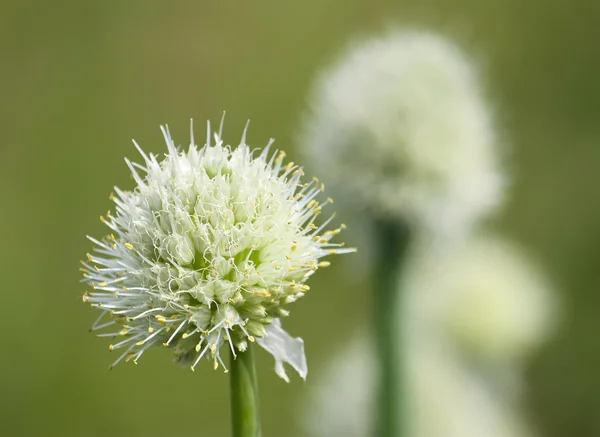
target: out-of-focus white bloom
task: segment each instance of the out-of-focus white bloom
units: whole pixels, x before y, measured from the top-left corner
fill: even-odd
[[[320,371],[300,420],[308,435],[314,437],[366,437],[374,435],[376,413],[374,399],[378,383],[378,371],[374,347],[366,334],[354,336],[352,342],[343,349]]]
[[[173,347],[176,360],[191,364],[192,371],[202,357],[210,358],[215,368],[224,364],[219,351],[224,344],[235,354],[247,348],[247,341],[256,341],[276,358],[276,374],[288,380],[282,363],[289,363],[304,378],[307,372],[302,340],[290,337],[281,327],[279,318],[288,315],[287,305],[302,297],[309,288],[304,282],[319,268],[330,263],[319,259],[329,255],[353,251],[331,241],[342,229],[324,230],[331,219],[317,227],[315,220],[329,200],[318,203],[322,187],[316,180],[302,184],[303,170],[292,163],[283,165],[284,152],[269,154],[269,145],[260,153],[253,153],[245,142],[246,130],[239,146],[233,150],[222,142],[220,129],[212,146],[209,124],[205,147],[197,148],[192,137],[188,151],[176,149],[167,129],[162,129],[169,151],[160,163],[153,154],[146,154],[136,145],[145,162],[140,165],[126,160],[137,185],[132,192],[115,189],[116,214],[100,218],[111,231],[105,239],[88,238],[96,245],[83,264],[84,280],[92,289],[83,295],[83,301],[103,311],[92,330],[118,327],[116,331],[99,335],[118,338],[109,350],[124,349],[113,366],[123,359],[137,361],[147,349],[154,345]]]
[[[418,288],[413,294],[413,316],[419,315],[425,319],[430,328],[443,333],[471,357],[497,363],[524,359],[548,336],[554,324],[556,314],[554,296],[549,285],[539,269],[522,251],[505,240],[488,235],[472,236],[467,242],[434,262],[425,257],[419,261],[421,265],[409,270],[411,277],[405,280]]]
[[[372,214],[401,216],[417,227],[455,234],[491,211],[501,201],[503,184],[490,114],[482,95],[476,72],[470,60],[453,43],[430,32],[393,32],[385,37],[360,42],[343,55],[340,61],[322,75],[316,85],[310,102],[311,114],[306,119],[300,135],[301,147],[314,164],[336,188]]]
[[[508,404],[496,396],[485,381],[468,372],[443,344],[418,340],[409,342],[409,347],[404,354],[407,359],[407,376],[404,383],[408,411],[405,416],[409,419],[407,429],[409,437],[525,437],[531,435]],[[379,379],[372,340],[366,335],[358,335],[339,356],[334,358],[325,371],[320,374],[302,419],[308,435],[315,437],[367,437],[373,435],[376,408],[375,399]]]
[[[415,247],[399,285],[402,292],[400,327],[403,336],[400,345],[406,373],[402,383],[409,437],[524,437],[533,435],[519,415],[519,392],[497,384],[520,382],[523,361],[548,334],[555,316],[553,294],[538,268],[516,247],[500,238],[482,234],[473,236],[464,243],[442,251],[435,246]],[[377,386],[380,381],[374,339],[363,331],[336,357],[320,375],[302,421],[310,436],[336,436],[366,437],[372,435],[375,428]]]

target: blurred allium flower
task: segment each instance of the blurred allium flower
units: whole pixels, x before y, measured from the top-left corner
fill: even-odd
[[[404,292],[402,312],[397,314],[403,336],[401,340],[406,376],[403,380],[411,437],[517,437],[533,435],[519,414],[522,375],[526,360],[541,342],[549,336],[556,315],[554,295],[543,274],[533,261],[511,244],[497,236],[480,234],[471,236],[463,244],[442,250],[437,246],[426,245],[415,249],[405,269],[399,288]],[[307,405],[303,422],[310,436],[370,436],[375,429],[376,405],[375,401],[379,381],[374,338],[362,331],[326,366]]]
[[[188,151],[176,149],[167,129],[162,129],[169,151],[160,163],[153,154],[147,155],[135,144],[144,160],[142,165],[126,161],[138,186],[131,193],[115,188],[116,214],[100,218],[111,231],[105,239],[88,238],[96,245],[83,264],[84,280],[92,288],[82,296],[84,301],[103,311],[92,330],[111,328],[111,332],[99,335],[119,338],[109,350],[123,350],[113,365],[124,359],[136,362],[152,345],[162,345],[172,348],[178,361],[191,364],[192,371],[203,357],[210,358],[215,368],[224,364],[220,352],[224,345],[234,353],[246,350],[248,341],[255,341],[275,357],[277,374],[287,380],[283,363],[288,362],[304,378],[307,372],[302,339],[290,337],[281,327],[280,318],[288,315],[287,305],[302,297],[309,288],[304,282],[319,268],[329,265],[322,257],[353,251],[331,241],[343,228],[325,231],[331,217],[320,226],[315,225],[315,220],[329,200],[319,203],[318,199],[323,187],[317,180],[302,184],[303,170],[293,163],[283,164],[284,152],[269,154],[270,143],[261,153],[252,152],[245,141],[246,130],[239,146],[233,150],[222,142],[220,130],[212,146],[209,124],[206,145],[198,149],[192,137]]]
[[[423,337],[419,334],[408,342],[405,385],[409,421],[407,436],[414,437],[529,437],[533,435],[510,404],[496,394],[493,388],[475,374],[470,373],[443,343]],[[321,371],[303,412],[302,425],[310,437],[369,437],[375,432],[376,405],[375,401],[379,379],[373,340],[363,333],[352,337],[351,343]]]
[[[336,184],[335,188],[345,193],[376,216],[400,216],[421,228],[452,232],[460,231],[477,219],[487,214],[501,202],[503,184],[489,110],[484,101],[476,73],[469,59],[454,45],[444,38],[428,32],[396,32],[379,39],[371,39],[355,45],[330,69],[321,76],[312,94],[310,115],[305,121],[300,140],[308,157],[312,158],[314,166]]]
[[[413,298],[414,304],[413,313],[420,313],[427,323],[446,335],[469,356],[489,362],[517,362],[528,357],[542,341],[546,340],[555,324],[556,308],[555,296],[549,283],[536,264],[516,246],[503,239],[489,235],[472,236],[462,247],[456,247],[452,253],[434,263],[424,259],[412,269],[413,279],[407,279],[417,285]]]

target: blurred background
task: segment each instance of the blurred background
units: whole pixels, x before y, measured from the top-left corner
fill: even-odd
[[[511,190],[509,204],[495,226],[529,249],[545,267],[561,295],[563,316],[560,330],[535,358],[528,370],[527,416],[544,437],[600,436],[600,353],[598,309],[600,305],[600,185],[596,180],[600,163],[600,49],[600,3],[591,0],[495,1],[460,0],[451,4],[442,0],[400,1],[354,0],[161,2],[157,1],[2,1],[0,5],[0,223],[3,233],[0,266],[3,287],[0,327],[4,333],[0,364],[0,422],[3,436],[224,436],[229,434],[228,376],[201,365],[195,373],[171,364],[171,355],[162,350],[150,351],[138,365],[121,365],[107,372],[115,357],[108,353],[108,339],[97,339],[87,331],[97,314],[81,303],[78,264],[90,247],[85,235],[104,235],[98,216],[113,206],[108,197],[114,184],[126,188],[133,186],[122,156],[138,159],[130,138],[134,138],[148,151],[161,154],[165,149],[158,126],[168,122],[176,143],[188,145],[189,118],[196,120],[197,138],[202,138],[206,118],[216,123],[226,109],[225,139],[236,145],[246,119],[252,119],[248,142],[261,148],[272,136],[294,161],[300,156],[294,138],[306,105],[306,95],[317,72],[352,39],[397,25],[426,26],[451,36],[480,62],[505,141],[511,148]],[[305,339],[310,371],[306,384],[296,377],[289,386],[274,375],[272,357],[259,353],[264,436],[302,436],[298,413],[313,378],[370,317],[368,285],[351,277],[341,261],[311,281],[312,294],[295,304],[285,329]],[[354,243],[350,230],[345,241]]]

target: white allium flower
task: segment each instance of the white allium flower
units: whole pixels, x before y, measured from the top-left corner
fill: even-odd
[[[310,103],[311,114],[306,118],[299,140],[306,154],[337,189],[376,216],[401,216],[417,227],[455,233],[462,230],[474,221],[490,213],[500,202],[504,189],[490,113],[482,94],[476,71],[470,59],[448,40],[431,32],[392,32],[381,38],[370,39],[356,44],[333,66],[322,74],[313,91]]]
[[[410,340],[404,353],[406,358],[405,399],[407,410],[407,435],[411,437],[529,437],[533,435],[524,424],[511,404],[494,392],[493,387],[471,372],[441,343],[423,338],[418,334]],[[334,358],[319,375],[319,380],[309,398],[304,411],[302,422],[307,434],[313,437],[367,437],[373,435],[376,424],[376,396],[379,378],[373,339],[363,333],[352,337],[352,342]]]
[[[407,280],[417,284],[419,292],[415,292],[413,300],[418,302],[420,309],[415,308],[414,312],[425,313],[429,324],[433,325],[471,357],[498,363],[525,359],[542,341],[546,340],[555,324],[556,310],[555,296],[551,287],[539,268],[524,252],[506,240],[490,235],[478,235],[471,238],[442,259],[438,257],[435,264],[426,259],[412,270],[413,278]]]
[[[342,229],[324,230],[331,218],[318,227],[315,220],[329,200],[318,202],[323,186],[316,180],[302,184],[303,170],[293,163],[283,164],[284,152],[269,154],[269,144],[261,153],[251,151],[245,141],[246,129],[238,147],[233,149],[223,143],[220,129],[212,146],[209,124],[205,147],[197,148],[192,137],[188,151],[178,150],[166,129],[162,129],[169,151],[160,163],[153,154],[146,154],[134,143],[145,161],[141,164],[127,162],[137,185],[131,192],[116,189],[111,198],[116,203],[116,214],[101,218],[111,231],[105,239],[88,238],[96,245],[83,264],[84,280],[92,288],[83,295],[83,300],[102,311],[92,330],[108,328],[112,331],[100,336],[118,337],[109,350],[123,350],[113,365],[123,360],[136,362],[152,345],[162,345],[172,348],[177,360],[191,365],[192,370],[203,357],[210,358],[216,370],[220,363],[225,368],[220,349],[225,345],[234,354],[247,348],[247,341],[255,341],[275,357],[277,375],[288,380],[282,363],[289,363],[305,379],[307,369],[302,339],[290,337],[281,327],[280,318],[289,315],[286,306],[304,295],[309,288],[304,282],[319,268],[330,264],[319,260],[325,256],[353,251],[331,241]]]

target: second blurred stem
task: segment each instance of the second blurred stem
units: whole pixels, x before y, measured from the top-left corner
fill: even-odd
[[[376,420],[377,425],[376,432],[377,437],[406,437],[405,408],[404,360],[402,355],[405,350],[402,328],[403,321],[399,320],[402,315],[402,307],[403,299],[402,292],[399,288],[401,284],[400,279],[409,243],[409,230],[404,224],[392,221],[378,221],[376,225],[376,230],[378,247],[374,281],[375,295],[375,321],[378,351],[379,373],[379,395],[377,409],[379,416]]]

